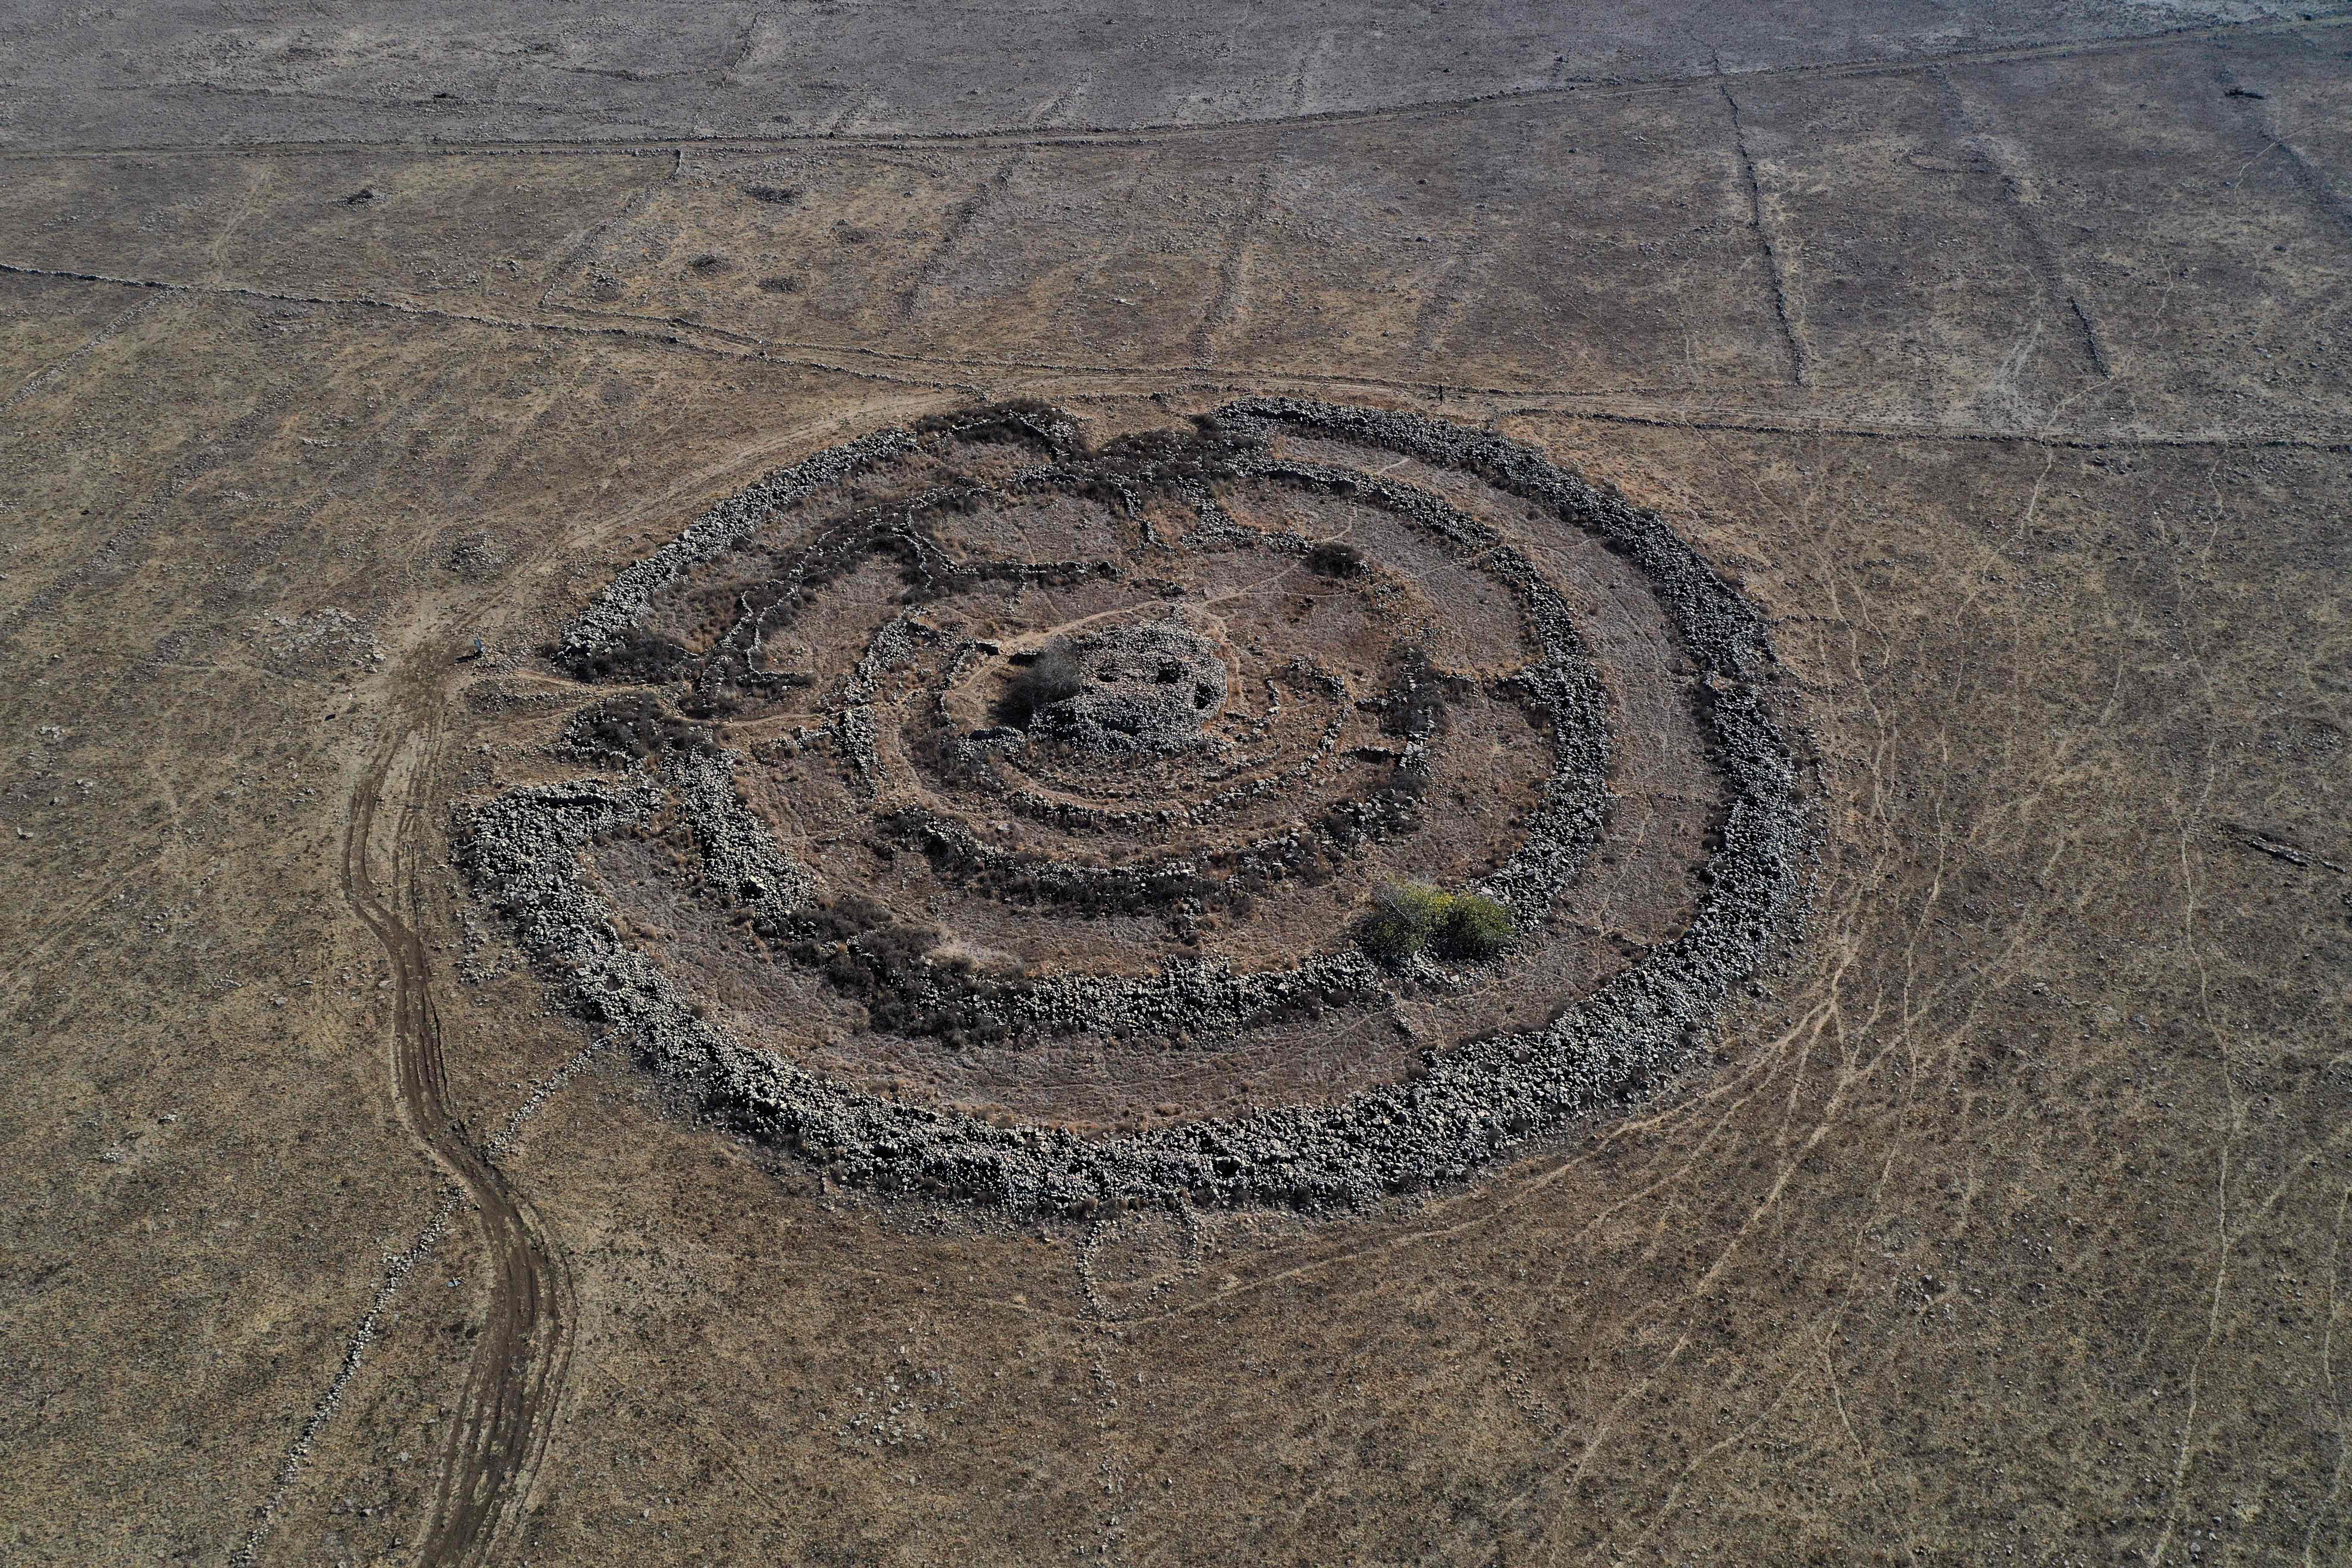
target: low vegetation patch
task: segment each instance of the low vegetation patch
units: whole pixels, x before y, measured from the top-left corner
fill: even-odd
[[[1473,893],[1454,894],[1423,882],[1398,882],[1384,887],[1374,896],[1374,910],[1357,925],[1357,940],[1368,953],[1385,963],[1400,965],[1424,950],[1453,960],[1478,960],[1493,957],[1509,945],[1517,931],[1509,909],[1496,901]]]
[[[1470,682],[1435,668],[1423,649],[1410,647],[1392,658],[1389,669],[1387,689],[1382,697],[1382,729],[1389,733],[1411,739],[1423,739],[1446,731],[1448,704],[1470,694]]]
[[[1069,648],[1052,645],[1038,653],[1014,676],[997,710],[999,721],[1024,730],[1038,712],[1055,703],[1079,695],[1085,689],[1084,665],[1076,654]]]
[[[1359,576],[1363,572],[1363,561],[1360,552],[1352,545],[1339,541],[1327,541],[1313,544],[1307,555],[1307,565],[1317,574],[1329,578],[1345,579]]]

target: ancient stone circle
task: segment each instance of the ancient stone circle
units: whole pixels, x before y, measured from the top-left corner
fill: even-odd
[[[865,436],[758,481],[617,575],[547,652],[581,700],[549,747],[548,778],[457,809],[452,843],[476,892],[508,921],[561,1003],[619,1039],[704,1116],[856,1186],[1043,1212],[1089,1214],[1152,1202],[1351,1206],[1440,1184],[1640,1095],[1696,1050],[1733,990],[1798,921],[1808,832],[1796,755],[1764,616],[1660,519],[1498,436],[1412,415],[1286,399],[1246,399],[1170,430],[1089,445],[1072,418],[1044,404],[997,405]],[[1420,883],[1507,910],[1512,940],[1499,954],[1375,953],[1358,936],[1375,900]]]

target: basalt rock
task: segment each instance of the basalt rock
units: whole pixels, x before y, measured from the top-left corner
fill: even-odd
[[[940,1195],[1034,1214],[1092,1212],[1138,1200],[1343,1207],[1451,1182],[1583,1118],[1623,1106],[1686,1060],[1740,981],[1800,925],[1811,829],[1764,615],[1660,519],[1502,437],[1416,416],[1288,399],[1249,399],[1222,407],[1200,427],[1087,453],[1068,416],[1035,404],[869,435],[770,477],[698,520],[675,542],[623,573],[562,635],[556,664],[585,676],[656,667],[665,681],[756,677],[763,638],[786,623],[781,609],[683,664],[643,626],[646,607],[671,579],[753,535],[779,509],[929,441],[985,428],[1045,453],[1010,485],[1098,496],[1139,518],[1154,497],[1177,497],[1201,518],[1196,547],[1289,552],[1305,568],[1313,542],[1244,529],[1223,512],[1219,487],[1268,482],[1381,510],[1507,591],[1534,657],[1506,683],[1544,732],[1550,773],[1513,847],[1473,885],[1531,931],[1567,896],[1608,822],[1609,701],[1566,601],[1526,552],[1439,495],[1381,473],[1283,457],[1286,432],[1372,448],[1477,479],[1535,510],[1548,526],[1594,535],[1645,579],[1703,694],[1696,706],[1723,794],[1688,925],[1583,995],[1562,996],[1547,1025],[1443,1044],[1404,1076],[1327,1103],[1271,1108],[1108,1137],[991,1121],[852,1088],[719,1027],[660,963],[625,942],[583,863],[599,840],[674,820],[691,837],[698,883],[783,954],[806,946],[909,1030],[1006,1039],[1085,1029],[1175,1041],[1213,1039],[1303,1012],[1381,1005],[1397,981],[1334,930],[1325,950],[1254,972],[1176,953],[1147,975],[1005,973],[935,962],[914,928],[850,920],[748,805],[738,779],[747,758],[635,707],[575,723],[573,741],[635,772],[523,790],[459,807],[452,826],[457,858],[478,893],[509,922],[560,1003],[616,1036],[713,1121],[877,1192]],[[877,829],[964,874],[1192,917],[1244,873],[1261,889],[1297,846],[1311,846],[1320,867],[1355,843],[1415,831],[1429,747],[1444,743],[1445,671],[1400,665],[1366,702],[1398,718],[1374,740],[1392,753],[1398,784],[1279,838],[1234,847],[1222,863],[1025,861],[937,813],[877,813]],[[1181,617],[1161,616],[1066,638],[1077,682],[1009,725],[959,737],[974,769],[1056,746],[1143,761],[1217,749],[1206,729],[1235,699],[1226,654]],[[881,769],[874,704],[904,660],[953,641],[924,616],[982,568],[949,558],[922,531],[931,498],[901,499],[893,516],[854,519],[807,551],[891,549],[907,566],[910,606],[887,624],[842,691],[830,731],[845,766]],[[1044,784],[998,786],[999,809],[1074,831],[1196,826],[1331,764],[1329,740],[1301,763],[1158,805],[1072,804]],[[1381,563],[1351,548],[1312,563],[1319,576],[1371,593]],[[1100,562],[989,564],[1038,582],[1084,580]],[[968,639],[945,668],[967,675],[995,656]],[[1282,693],[1270,677],[1257,723],[1280,720]]]

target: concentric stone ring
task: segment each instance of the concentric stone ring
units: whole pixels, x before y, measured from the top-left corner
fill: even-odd
[[[1232,404],[1183,430],[1087,446],[1070,418],[1044,405],[999,405],[873,434],[761,479],[624,572],[568,626],[551,657],[583,690],[556,752],[598,768],[461,808],[453,840],[476,889],[509,920],[564,1003],[612,1029],[719,1121],[862,1185],[1044,1211],[1167,1200],[1334,1206],[1436,1184],[1633,1095],[1687,1055],[1730,991],[1797,917],[1806,823],[1764,617],[1660,520],[1501,437],[1408,415],[1272,398]],[[1478,942],[1376,941],[1402,910],[1477,910]]]

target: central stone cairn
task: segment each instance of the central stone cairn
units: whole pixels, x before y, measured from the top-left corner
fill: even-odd
[[[1504,438],[1407,415],[1266,399],[1227,405],[1189,432],[1149,432],[1090,448],[1068,416],[1042,405],[994,405],[873,434],[761,480],[617,576],[550,650],[555,668],[591,688],[549,751],[553,776],[458,809],[452,841],[475,888],[514,928],[563,1005],[619,1036],[707,1115],[856,1184],[1046,1212],[1168,1201],[1347,1205],[1444,1181],[1635,1093],[1695,1051],[1731,988],[1795,920],[1807,830],[1764,617],[1658,520]],[[1399,907],[1476,910],[1499,942],[1381,942]],[[1633,812],[1600,927],[1578,918],[1580,881],[1612,816]],[[1620,760],[1609,739],[1618,706],[1642,739]]]
[[[1223,706],[1229,679],[1224,659],[1209,642],[1173,621],[1117,626],[1056,640],[1039,652],[1015,685],[1033,693],[1028,731],[1086,749],[1110,753],[1165,753],[1202,745],[1203,727]]]

